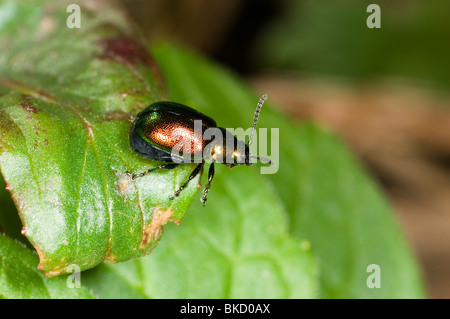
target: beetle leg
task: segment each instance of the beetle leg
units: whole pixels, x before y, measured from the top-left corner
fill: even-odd
[[[203,191],[203,195],[201,199],[203,208],[205,206],[207,199],[207,194],[211,186],[211,183],[213,179],[214,175],[214,160],[213,160],[210,165],[208,175],[208,182],[205,187]]]
[[[164,164],[151,169],[148,169],[138,174],[132,174],[131,178],[134,180],[140,177],[146,176],[148,174],[160,169],[172,169],[176,168],[179,164],[174,163],[170,163],[168,164]]]
[[[203,161],[202,163],[198,164],[194,170],[192,172],[189,177],[178,189],[170,199],[171,200],[176,199],[174,198],[178,197],[182,190],[186,188],[189,182],[199,174],[200,171],[201,173],[204,163]]]
[[[203,174],[204,169],[204,165],[203,164],[201,170],[199,174],[200,174],[198,185],[199,190],[200,189],[202,188],[201,181]]]

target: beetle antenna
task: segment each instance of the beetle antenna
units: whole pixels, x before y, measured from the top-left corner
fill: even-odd
[[[251,155],[250,154],[250,158],[254,158],[260,161],[261,162],[268,164],[273,165],[273,163],[270,159],[262,157]]]
[[[265,93],[260,99],[257,106],[254,117],[252,129],[248,145],[249,146],[251,145],[253,136],[260,111],[265,101],[268,97],[267,93],[266,95]]]

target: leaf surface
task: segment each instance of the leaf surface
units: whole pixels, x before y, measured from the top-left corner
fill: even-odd
[[[160,231],[150,233],[153,216],[173,212],[172,221],[180,221],[195,195],[199,180],[192,181],[179,200],[172,203],[168,199],[175,189],[192,171],[193,165],[183,165],[176,170],[154,173],[131,184],[126,171],[138,172],[155,165],[133,153],[127,144],[131,117],[152,101],[166,98],[195,108],[216,120],[219,125],[228,128],[249,128],[258,99],[249,88],[224,69],[178,47],[164,44],[152,45],[152,52],[158,64],[136,38],[136,33],[114,6],[81,7],[89,13],[81,30],[51,29],[52,23],[34,38],[26,31],[52,16],[64,25],[67,15],[64,4],[34,6],[29,3],[1,2],[0,13],[9,18],[0,27],[0,62],[2,85],[0,89],[0,168],[26,228],[26,234],[40,255],[42,269],[49,275],[60,274],[74,263],[87,270],[103,261],[124,261],[141,257],[154,248],[160,237]],[[108,298],[139,297],[162,298],[312,298],[318,296],[344,298],[385,297],[419,297],[423,295],[419,273],[399,228],[387,204],[363,170],[334,136],[313,125],[296,125],[270,107],[270,99],[262,111],[257,127],[278,128],[280,138],[270,142],[269,153],[279,170],[274,175],[260,175],[260,165],[236,167],[229,171],[219,164],[205,209],[197,199],[180,225],[167,224],[164,238],[151,255],[130,262],[105,264],[81,273],[81,284],[93,297]],[[380,264],[382,272],[382,289],[369,289],[366,284],[368,264]],[[11,230],[16,227],[7,205],[2,205],[0,226],[10,237],[17,237]],[[2,252],[4,256],[15,255],[23,247],[15,245]],[[34,267],[38,260],[35,255],[18,268]],[[170,97],[166,95],[158,65],[167,81]],[[19,12],[24,28],[16,29]],[[38,295],[32,287],[26,294]],[[4,190],[0,199],[8,201]],[[26,52],[26,42],[33,50]],[[269,140],[277,134],[269,132]]]
[[[38,271],[35,266],[39,259],[37,255],[20,243],[4,235],[0,234],[0,298],[9,298],[13,299],[24,298],[93,298],[91,294],[85,287],[75,288],[75,282],[70,278],[65,278],[68,276],[62,276],[54,278],[45,278],[42,272]]]
[[[24,232],[40,255],[39,267],[49,276],[65,273],[71,264],[77,264],[83,271],[104,261],[117,262],[143,256],[153,249],[161,236],[161,226],[168,221],[180,221],[196,192],[195,182],[174,201],[169,200],[177,185],[186,179],[193,167],[186,165],[172,171],[163,171],[132,181],[127,171],[135,173],[159,165],[134,153],[129,147],[128,134],[133,116],[150,103],[163,99],[164,87],[158,68],[152,57],[139,40],[135,31],[117,8],[107,2],[79,1],[83,15],[82,29],[71,29],[66,26],[68,1],[55,2],[37,1],[24,2],[2,1],[0,5],[0,14],[6,21],[0,27],[0,162],[1,172],[13,197],[24,226]]]
[[[268,137],[268,153],[278,168],[277,173],[262,175],[264,179],[272,183],[272,189],[281,200],[288,218],[290,234],[310,241],[319,265],[320,296],[324,298],[420,298],[425,296],[420,270],[392,210],[381,192],[359,162],[351,155],[346,147],[336,136],[312,123],[295,124],[271,107],[270,92],[264,92],[270,95],[259,116],[258,128],[279,129],[279,140]],[[215,118],[220,127],[251,127],[253,112],[259,99],[228,71],[199,58],[194,54],[163,44],[155,47],[154,54],[163,70],[173,99],[189,105],[196,105],[202,112]],[[366,281],[372,272],[367,269],[372,264],[379,265],[381,272],[381,288],[369,288]],[[266,215],[270,207],[259,214]],[[256,188],[247,192],[258,192]]]

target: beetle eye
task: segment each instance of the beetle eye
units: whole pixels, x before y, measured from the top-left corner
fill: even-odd
[[[214,147],[213,152],[216,154],[220,154],[218,155],[222,154],[223,150],[222,152],[222,147],[221,147],[217,145],[217,146]]]

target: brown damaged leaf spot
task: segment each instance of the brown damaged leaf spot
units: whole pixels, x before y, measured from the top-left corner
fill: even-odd
[[[39,25],[35,34],[35,39],[37,40],[41,40],[46,37],[48,36],[56,29],[57,25],[56,21],[50,16],[44,16],[41,20]]]
[[[37,267],[37,269],[42,271],[44,272],[44,276],[50,278],[48,277],[53,277],[58,275],[61,274],[61,269],[57,268],[55,268],[51,270],[47,270],[43,269],[43,265],[45,264],[46,260],[44,253],[40,248],[33,244],[34,248],[35,248],[40,260],[40,262]]]
[[[110,254],[106,254],[104,257],[104,261],[110,263],[116,263],[115,258],[115,256]]]
[[[109,111],[104,114],[99,119],[100,122],[108,122],[117,120],[118,121],[129,121],[131,122],[133,117],[129,112],[117,110],[118,111]]]
[[[15,127],[13,122],[10,120],[8,120],[8,118],[6,114],[3,110],[0,110],[0,154],[4,152],[5,150],[9,149],[13,149],[13,147],[8,140],[6,136],[6,131],[7,133],[9,129],[10,130]]]
[[[54,270],[48,271],[44,273],[44,276],[48,278],[52,277],[57,276],[63,273],[64,269],[55,268]]]
[[[132,194],[135,190],[134,187],[130,187],[130,185],[133,185],[130,173],[126,172],[120,172],[115,171],[115,173],[117,177],[116,189],[118,193],[125,201],[127,200],[127,196]]]
[[[25,112],[35,114],[40,112],[41,110],[38,109],[31,104],[30,99],[33,98],[29,95],[21,95],[22,103],[21,101],[20,105]]]
[[[54,267],[51,269],[44,269],[44,266],[48,261],[42,249],[32,242],[30,238],[28,237],[26,228],[25,226],[22,230],[22,232],[25,228],[24,234],[33,245],[38,255],[39,259],[39,263],[37,267],[37,269],[43,272],[45,277],[50,278],[67,272],[67,267],[64,266],[60,267]],[[64,263],[64,258],[60,261]]]
[[[135,105],[129,110],[131,111],[115,110],[106,112],[100,116],[98,117],[98,121],[101,122],[108,122],[117,120],[118,121],[127,121],[131,122],[135,119],[134,115],[138,113],[146,107],[148,105]]]
[[[148,226],[144,227],[142,240],[138,248],[144,249],[150,240],[156,240],[162,233],[163,226],[172,219],[173,214],[173,210],[169,208],[165,210],[160,209],[158,206],[154,210],[151,222]]]
[[[48,278],[61,275],[62,274],[68,274],[71,269],[71,265],[67,265],[69,266],[57,267],[53,268],[52,270],[46,271],[44,272],[44,276]],[[61,261],[61,263],[64,263],[65,261],[64,257]],[[38,269],[41,270],[40,268],[38,265]]]
[[[114,37],[100,41],[103,47],[103,51],[100,56],[100,58],[105,59],[111,59],[118,60],[121,62],[132,64],[136,64],[140,63],[145,65],[152,69],[157,66],[155,61],[142,44],[133,39],[124,37]]]
[[[162,89],[164,89],[164,82],[161,70],[155,60],[150,54],[144,45],[134,39],[123,36],[119,36],[101,40],[100,43],[102,47],[102,51],[98,58],[103,59],[111,59],[124,64],[132,65],[141,64],[149,68],[154,76],[158,86]]]

